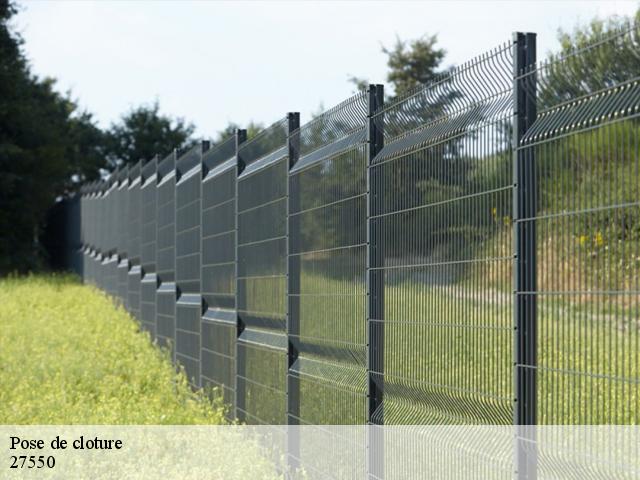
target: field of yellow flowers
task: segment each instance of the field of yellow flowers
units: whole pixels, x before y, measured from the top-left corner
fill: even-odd
[[[202,392],[192,392],[183,373],[176,373],[166,353],[155,347],[146,333],[141,332],[133,318],[121,308],[115,307],[108,297],[94,288],[81,285],[74,277],[67,275],[32,275],[34,276],[0,279],[0,424],[224,424],[222,404],[209,401]]]

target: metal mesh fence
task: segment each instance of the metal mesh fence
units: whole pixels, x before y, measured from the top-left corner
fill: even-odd
[[[151,333],[151,338],[155,338],[156,332],[156,293],[157,287],[156,262],[157,214],[156,208],[157,202],[157,157],[153,159],[143,166],[141,173],[141,215],[140,219],[141,229],[141,264],[142,270],[140,319],[144,328]]]
[[[156,313],[156,336],[161,346],[171,348],[173,358],[175,361],[175,319],[176,299],[175,266],[175,180],[176,157],[175,151],[160,162],[157,171],[157,227],[156,263],[158,282]]]
[[[128,167],[124,167],[120,172],[119,179],[117,207],[118,215],[118,255],[117,278],[118,300],[125,306],[127,306],[128,292],[128,280],[129,262],[127,257],[128,241],[128,197],[129,171]]]
[[[203,171],[201,220],[202,236],[202,268],[201,272],[203,305],[201,332],[201,359],[202,363],[201,380],[203,386],[210,386],[219,388],[226,404],[235,405],[236,339],[237,334],[236,321],[237,317],[235,299],[236,285],[236,178],[238,173],[237,144],[245,140],[246,132],[241,131],[224,142],[205,153],[202,162]]]
[[[87,260],[88,238],[87,234],[88,222],[88,203],[87,199],[88,193],[87,194],[88,185],[82,187],[80,200],[81,208],[81,239],[82,245],[80,250],[82,255],[80,256],[82,265],[83,277],[87,282],[90,278],[87,269]]]
[[[249,423],[286,424],[286,386],[287,366],[286,307],[286,242],[288,154],[287,143],[287,120],[283,119],[262,132],[239,148],[239,160],[244,169],[237,179],[237,288],[236,292],[237,312],[240,333],[237,342],[236,412],[238,417]]]
[[[83,255],[82,258],[84,275],[88,282],[93,282],[93,272],[91,258],[91,246],[93,238],[92,237],[91,232],[93,217],[91,196],[92,192],[93,184],[89,184],[84,189],[81,200],[82,206],[82,230],[81,228],[83,245],[82,251]]]
[[[534,34],[516,34],[512,40],[410,92],[383,99],[382,86],[372,86],[300,127],[298,115],[291,114],[246,142],[243,131],[207,152],[204,145],[144,166],[120,169],[108,184],[95,182],[81,189],[76,261],[86,280],[114,292],[135,316],[139,307],[127,284],[144,272],[141,319],[162,345],[170,345],[195,386],[213,386],[235,410],[229,416],[254,424],[637,424],[640,420],[640,160],[639,156],[640,72],[638,26],[631,26],[537,63]],[[369,456],[369,474],[391,476],[382,459]],[[370,440],[362,436],[358,445],[374,453]],[[343,444],[327,445],[327,455],[334,455]],[[354,472],[364,468],[359,459],[351,466]],[[293,459],[306,453],[289,452]]]
[[[104,239],[104,253],[105,259],[103,267],[104,269],[104,289],[114,298],[117,294],[117,256],[116,252],[117,248],[117,206],[118,184],[117,182],[118,170],[109,178],[108,189],[106,193]]]
[[[361,424],[367,422],[366,271],[367,245],[366,223],[367,167],[367,142],[368,100],[366,92],[362,92],[316,118],[297,131],[300,155],[289,174],[289,339],[295,353],[295,359],[290,369],[290,421],[305,424]]]
[[[513,44],[508,43],[455,69],[432,84],[390,101],[374,119],[384,130],[384,147],[372,162],[372,177],[379,179],[374,187],[380,190],[370,213],[372,228],[381,235],[382,265],[378,266],[384,281],[382,318],[371,318],[371,322],[383,324],[384,330],[382,342],[384,358],[375,374],[377,383],[384,385],[384,400],[374,415],[373,422],[389,424],[424,423],[481,423],[502,424],[512,422],[512,308],[510,303],[512,250],[510,221],[512,208],[511,148],[510,125],[514,112],[512,96]]]
[[[127,229],[127,235],[128,245],[127,249],[129,266],[127,294],[127,306],[130,313],[140,322],[140,299],[142,272],[140,261],[141,233],[141,192],[140,188],[141,180],[141,170],[142,162],[140,161],[129,170],[128,201],[127,203],[128,207],[127,214],[128,218]]]
[[[183,365],[190,381],[196,386],[200,386],[200,327],[202,311],[202,305],[200,293],[200,268],[201,256],[200,252],[201,234],[200,222],[202,171],[201,166],[201,156],[206,147],[198,145],[194,147],[179,158],[176,164],[176,238],[175,242],[177,299],[176,308],[176,361]]]
[[[105,209],[100,207],[105,203],[105,185],[101,182],[96,185],[96,190],[93,196],[93,208],[95,217],[94,220],[95,224],[94,231],[93,249],[94,253],[94,282],[98,288],[104,288],[103,267],[104,262],[103,247],[103,236],[104,230],[103,226]]]
[[[522,230],[528,230],[527,240],[534,242],[537,277],[529,289],[518,291],[518,296],[536,308],[536,350],[527,358],[522,358],[517,367],[532,378],[537,409],[537,423],[545,424],[638,424],[640,420],[640,353],[639,347],[640,283],[640,169],[639,156],[640,124],[640,31],[636,25],[603,36],[598,42],[574,49],[563,56],[554,56],[530,69],[520,72],[522,83],[538,110],[535,121],[520,141],[518,151],[527,166],[526,175],[532,179],[535,207],[517,220]]]
[[[100,212],[99,204],[98,200],[100,196],[100,184],[96,181],[92,187],[92,190],[89,198],[91,217],[90,240],[90,248],[91,280],[94,285],[98,285],[99,277],[99,264],[100,262],[98,246],[99,240]]]

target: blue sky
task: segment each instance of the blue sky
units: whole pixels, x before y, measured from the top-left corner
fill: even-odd
[[[557,47],[556,34],[559,28],[570,29],[597,16],[632,14],[639,7],[636,1],[549,1],[317,2],[131,1],[49,1],[20,2],[21,10],[14,23],[25,39],[25,50],[35,73],[57,77],[60,91],[70,90],[83,107],[94,113],[99,124],[105,128],[133,106],[159,100],[163,113],[183,117],[196,125],[198,135],[210,137],[232,121],[242,126],[251,120],[269,124],[290,111],[301,111],[303,123],[322,104],[327,108],[349,96],[354,90],[347,78],[352,74],[379,83],[385,82],[386,60],[380,45],[393,45],[395,38],[412,39],[425,34],[438,34],[439,44],[447,50],[446,65],[458,64],[511,38],[511,31],[537,31],[539,56]]]

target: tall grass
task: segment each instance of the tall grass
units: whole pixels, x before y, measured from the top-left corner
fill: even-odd
[[[136,322],[121,308],[115,306],[110,298],[91,287],[83,286],[72,276],[40,275],[0,279],[0,422],[6,424],[224,424],[223,408],[218,401],[210,402],[202,392],[192,392],[184,374],[173,369],[167,353],[153,346],[148,335],[140,331]]]
[[[385,374],[385,423],[471,423],[510,424],[513,416],[514,337],[512,295],[508,293],[461,282],[448,285],[432,285],[412,280],[385,286],[384,370]],[[538,419],[541,424],[633,424],[637,422],[638,390],[633,381],[640,375],[637,326],[633,325],[637,312],[624,308],[614,312],[602,309],[595,311],[578,299],[541,297],[538,308]],[[347,306],[340,304],[339,297],[307,296],[301,306],[301,337],[307,348],[304,380],[301,384],[301,410],[306,418],[322,423],[362,423],[364,414],[366,313],[365,295]],[[321,294],[337,295],[345,291],[356,291],[365,284],[302,274],[301,285],[313,284]],[[327,383],[320,379],[324,376],[332,381]],[[338,362],[343,368],[331,367]]]

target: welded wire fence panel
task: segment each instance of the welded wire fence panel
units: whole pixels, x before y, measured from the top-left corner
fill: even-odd
[[[387,424],[437,424],[474,423],[509,424],[513,419],[511,270],[512,152],[511,143],[513,60],[513,43],[508,43],[443,75],[431,84],[390,100],[374,119],[384,131],[384,147],[372,162],[370,175],[378,180],[376,198],[371,207],[371,228],[380,234],[384,287],[383,318],[369,319],[384,325],[383,360],[374,375],[376,382],[384,385],[383,401],[373,416],[372,421]]]
[[[78,272],[84,282],[86,282],[85,261],[86,235],[85,237],[86,221],[86,185],[81,187],[77,196],[78,200],[79,226],[79,243],[76,255],[78,266]]]
[[[136,320],[140,321],[140,296],[142,273],[140,262],[141,228],[140,216],[141,210],[141,192],[140,188],[141,180],[141,170],[142,162],[140,161],[132,167],[129,171],[128,204],[128,245],[127,249],[129,262],[128,283],[128,292],[127,307],[129,312]]]
[[[108,269],[110,260],[109,249],[109,230],[110,199],[110,182],[106,179],[102,184],[100,200],[99,231],[99,241],[98,246],[101,258],[99,280],[100,288],[105,291],[108,291],[109,273]]]
[[[91,246],[92,238],[91,231],[93,219],[92,204],[92,193],[93,183],[87,186],[85,195],[83,197],[83,208],[85,220],[85,227],[83,232],[85,277],[89,284],[93,282],[93,264],[91,256],[92,251]]]
[[[237,280],[236,303],[240,334],[237,340],[237,363],[236,404],[237,416],[248,423],[286,424],[287,339],[286,334],[286,260],[287,182],[288,160],[287,137],[287,120],[283,119],[243,144],[239,151],[239,160],[245,167],[237,180]]]
[[[367,420],[366,258],[367,254],[366,215],[367,131],[368,98],[366,92],[361,92],[309,122],[296,133],[299,146],[299,158],[289,174],[289,339],[297,356],[289,371],[294,382],[289,385],[291,423],[312,424],[364,424]]]
[[[157,229],[156,262],[158,285],[156,311],[156,337],[160,345],[164,347],[171,347],[172,357],[175,361],[175,313],[176,305],[175,262],[175,174],[176,156],[173,152],[159,163],[157,171]]]
[[[97,261],[97,254],[96,241],[97,237],[96,233],[98,222],[98,213],[99,205],[96,200],[98,185],[97,181],[92,184],[88,200],[89,212],[90,212],[89,237],[89,247],[90,281],[94,286],[96,283],[98,274]]]
[[[105,267],[105,289],[111,296],[115,298],[117,294],[117,257],[116,253],[117,247],[117,203],[118,187],[117,180],[119,171],[117,169],[109,178],[108,185],[109,185],[106,197],[105,211]]]
[[[188,378],[194,386],[200,386],[200,328],[202,309],[200,290],[200,246],[201,238],[200,220],[201,198],[201,157],[203,146],[197,145],[178,159],[176,166],[176,221],[175,228],[176,238],[175,242],[177,299],[176,308],[176,361],[184,366]]]
[[[101,182],[97,187],[97,190],[94,197],[95,213],[95,227],[94,236],[95,234],[94,246],[96,266],[95,283],[99,288],[103,288],[103,258],[102,241],[104,213],[104,186]]]
[[[82,247],[81,228],[82,223],[81,214],[81,195],[77,193],[68,199],[65,206],[66,208],[65,234],[66,259],[65,266],[82,278],[82,264],[80,251]]]
[[[519,151],[527,163],[527,174],[535,178],[537,210],[517,221],[525,228],[533,229],[536,240],[537,285],[529,291],[516,292],[525,301],[537,303],[537,355],[516,367],[536,374],[537,422],[543,424],[639,424],[640,417],[640,159],[640,32],[637,25],[610,33],[593,43],[552,57],[522,75],[530,95],[537,86],[537,118],[520,143]]]
[[[128,279],[129,263],[127,254],[128,246],[128,211],[129,207],[128,202],[129,168],[125,166],[121,171],[119,176],[118,199],[117,203],[118,217],[118,265],[117,270],[118,298],[122,305],[127,306],[128,292]]]
[[[87,191],[88,187],[86,184],[81,191],[81,196],[80,200],[81,208],[81,254],[80,256],[82,265],[83,279],[86,283],[88,281],[87,262],[87,246],[88,238],[87,234],[88,220],[88,212]]]
[[[106,261],[104,241],[106,214],[105,204],[107,200],[106,197],[106,185],[102,183],[96,196],[96,219],[97,223],[96,228],[96,247],[97,257],[96,255],[97,265],[96,284],[102,289],[104,289],[105,271],[105,259]]]
[[[291,114],[244,143],[235,137],[207,153],[200,145],[178,159],[174,153],[156,164],[119,169],[108,181],[85,184],[75,202],[66,202],[80,223],[67,235],[73,263],[85,280],[114,293],[163,345],[170,345],[194,385],[216,386],[242,422],[272,424],[639,424],[640,415],[640,31],[632,25],[615,31],[535,65],[535,34],[516,34],[513,40],[436,78],[430,84],[384,101],[378,85],[354,96],[301,127]],[[370,476],[398,476],[365,438]],[[341,444],[327,445],[327,456],[342,451]],[[523,468],[519,437],[516,459],[519,474]],[[365,456],[346,467],[360,472]],[[544,475],[563,477],[566,472],[543,470]],[[287,458],[304,455],[300,449]]]
[[[152,340],[156,336],[156,293],[157,289],[156,258],[157,216],[156,208],[157,200],[157,184],[156,180],[157,166],[157,159],[155,157],[143,166],[141,174],[142,179],[141,194],[141,215],[140,219],[141,225],[141,265],[142,269],[140,318],[143,326],[150,333]]]
[[[236,217],[236,180],[238,168],[236,153],[236,134],[226,141],[205,153],[202,162],[203,174],[202,187],[201,228],[202,241],[201,262],[201,285],[203,301],[203,310],[201,328],[201,385],[216,387],[228,405],[235,404],[235,373],[236,369],[235,356],[237,329],[237,316],[235,306],[236,276],[235,272],[236,264]]]
[[[90,210],[90,191],[91,185],[87,185],[82,200],[83,224],[83,265],[85,282],[86,281],[90,283],[91,279],[91,265],[89,261],[90,247],[89,245],[91,240],[90,235],[90,217],[91,219]]]

